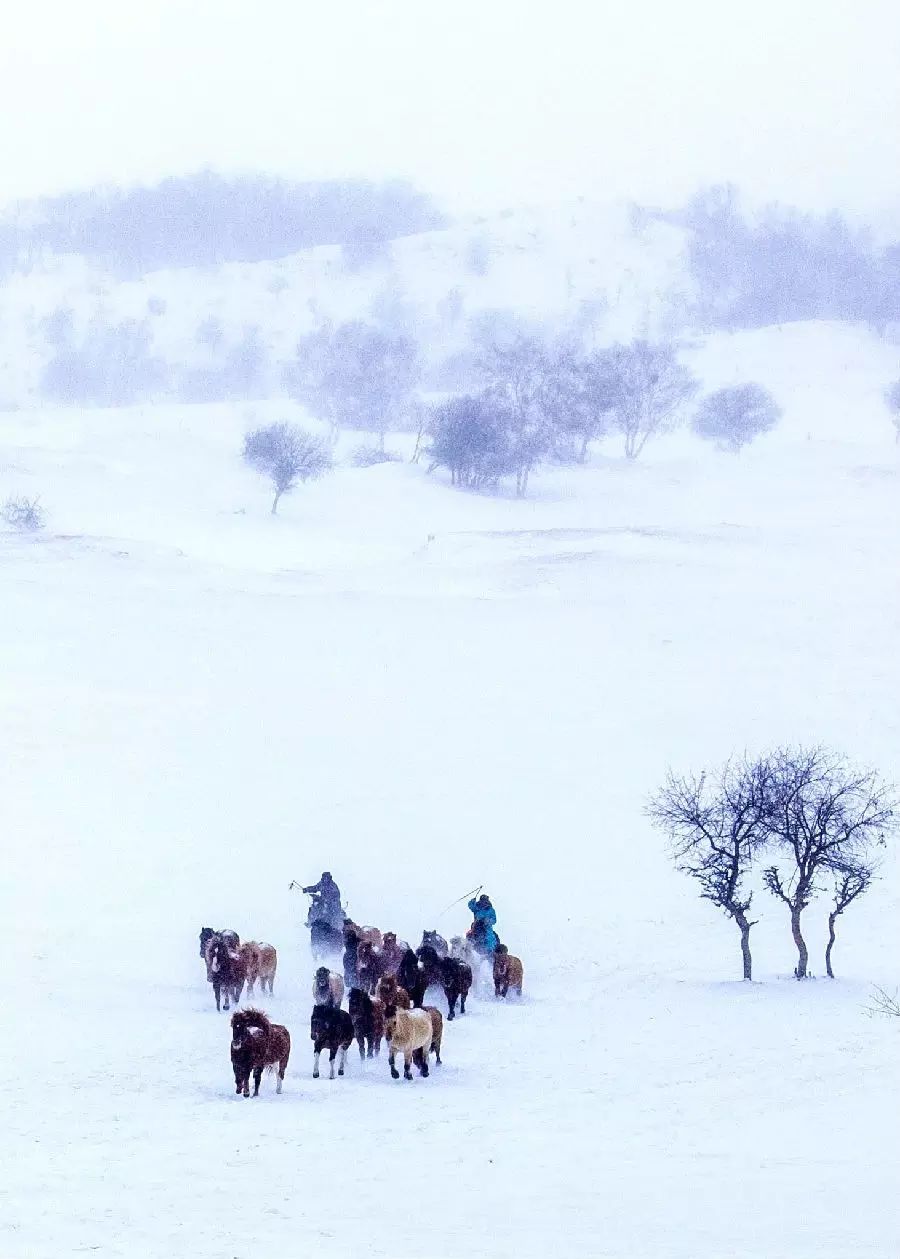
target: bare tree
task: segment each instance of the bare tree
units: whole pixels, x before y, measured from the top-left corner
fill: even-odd
[[[549,407],[549,385],[553,372],[551,356],[542,342],[535,337],[521,335],[509,344],[491,344],[479,362],[479,372],[486,386],[486,394],[503,403],[506,414],[506,450],[508,462],[516,475],[516,497],[524,497],[527,493],[529,477],[534,468],[547,454],[553,444],[554,426]]]
[[[296,360],[286,371],[286,380],[290,393],[316,416],[329,422],[334,441],[342,427],[377,433],[383,450],[386,432],[400,423],[411,405],[421,374],[421,362],[418,347],[411,338],[386,332],[366,322],[357,320],[334,327],[329,322],[300,341]]]
[[[900,444],[900,380],[896,380],[885,392],[885,402],[891,414],[893,423],[895,428],[895,441]]]
[[[744,980],[752,979],[750,931],[755,922],[748,917],[753,895],[742,888],[756,851],[766,842],[767,832],[769,768],[765,761],[750,762],[746,758],[727,763],[715,773],[679,779],[670,772],[665,785],[651,800],[646,811],[655,824],[670,836],[672,856],[679,870],[698,880],[702,898],[710,901],[734,921],[740,932]]]
[[[833,907],[828,916],[829,937],[825,953],[826,972],[828,977],[834,978],[831,959],[835,938],[835,922],[851,903],[868,890],[874,877],[874,872],[871,867],[861,866],[857,869],[838,875],[835,882]]]
[[[291,491],[297,483],[317,478],[332,468],[332,458],[328,445],[319,437],[309,433],[297,426],[286,422],[280,422],[256,429],[244,436],[243,459],[251,467],[272,480],[275,491],[271,512],[276,514],[279,501],[282,495]]]
[[[543,397],[543,405],[558,432],[572,435],[578,442],[578,463],[586,462],[589,443],[606,433],[616,402],[616,380],[614,356],[608,351],[597,351],[585,356],[570,347],[563,347],[548,360]]]
[[[668,345],[654,345],[638,339],[628,346],[618,346],[614,352],[615,376],[615,424],[623,434],[625,441],[624,453],[628,459],[637,459],[649,439],[675,427],[682,420],[685,407],[697,392],[699,385],[688,369],[678,361],[674,349]]]
[[[871,847],[882,843],[895,822],[897,807],[890,789],[880,783],[875,771],[857,771],[841,758],[821,747],[779,749],[771,758],[772,775],[766,824],[773,844],[787,856],[790,864],[787,874],[775,863],[764,871],[765,886],[789,909],[792,935],[799,955],[795,973],[798,980],[808,976],[808,949],[801,931],[801,915],[820,888],[821,878],[827,873],[858,876],[866,870]]]

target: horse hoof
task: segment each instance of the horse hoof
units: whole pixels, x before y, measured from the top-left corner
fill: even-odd
[[[395,1069],[391,1067],[391,1075],[394,1080],[399,1079],[400,1072]]]
[[[338,1071],[338,1076],[342,1077],[344,1076],[344,1072],[343,1068]]]
[[[312,1074],[314,1079],[318,1079],[319,1077],[319,1073],[320,1072],[316,1071]]]

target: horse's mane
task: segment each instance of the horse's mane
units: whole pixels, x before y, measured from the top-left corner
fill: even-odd
[[[263,1011],[253,1008],[248,1008],[237,1012],[232,1017],[232,1027],[252,1028],[257,1027],[268,1037],[271,1030],[271,1024],[269,1018]]]

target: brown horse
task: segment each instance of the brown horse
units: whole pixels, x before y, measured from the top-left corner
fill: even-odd
[[[248,997],[252,997],[255,983],[259,981],[262,994],[273,995],[273,987],[277,966],[277,951],[272,945],[262,942],[248,941],[241,945],[240,953],[245,957],[247,992]]]
[[[499,944],[495,950],[493,964],[493,973],[495,992],[495,996],[499,998],[505,998],[511,988],[516,995],[521,997],[523,985],[523,965],[519,958],[509,953],[505,945]]]
[[[423,1007],[425,1013],[430,1016],[432,1024],[432,1037],[429,1051],[435,1053],[436,1057],[436,1064],[441,1066],[442,1062],[440,1053],[442,1041],[443,1029],[443,1017],[440,1011],[435,1007],[431,1006]]]
[[[408,946],[404,941],[399,941],[395,932],[384,932],[381,953],[382,970],[384,975],[397,976],[402,958]]]
[[[207,977],[213,987],[217,1011],[223,1007],[219,1000],[224,992],[224,1009],[228,1011],[230,999],[238,1005],[245,980],[245,962],[239,951],[230,950],[220,934],[209,943],[207,955]]]
[[[382,945],[382,933],[378,928],[371,926],[360,926],[349,919],[345,919],[345,933],[347,929],[352,930],[357,937],[359,941],[373,945],[376,949],[380,949]]]
[[[353,1025],[354,1032],[359,1048],[360,1058],[379,1056],[384,1033],[384,1007],[380,1001],[372,999],[366,992],[359,988],[352,988],[349,993],[348,1008]]]
[[[411,1008],[412,1002],[406,990],[398,984],[396,977],[387,974],[380,979],[376,988],[376,997],[384,1006],[395,1005],[403,1009]]]
[[[232,1030],[231,1057],[237,1093],[249,1098],[249,1081],[252,1073],[254,1080],[254,1098],[258,1095],[263,1070],[277,1070],[276,1092],[281,1093],[291,1047],[290,1034],[284,1026],[272,1023],[264,1013],[255,1009],[247,1009],[235,1013],[231,1020]]]

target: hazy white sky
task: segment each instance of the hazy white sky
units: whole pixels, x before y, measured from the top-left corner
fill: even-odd
[[[495,208],[521,200],[551,200],[576,194],[673,201],[703,182],[734,179],[754,195],[875,213],[900,203],[900,0],[517,0],[319,0],[32,0],[5,14],[0,64],[0,116],[3,128],[0,200],[102,181],[142,181],[207,165],[228,169],[262,168],[302,177],[350,174],[405,176],[429,189],[453,209]]]

